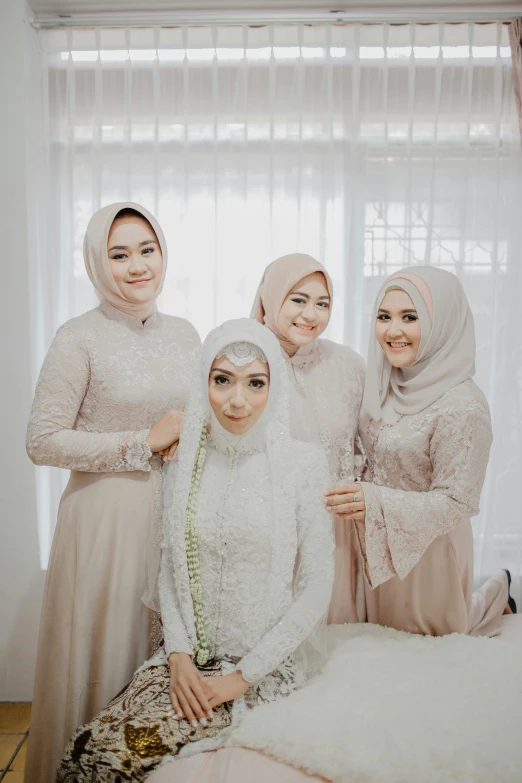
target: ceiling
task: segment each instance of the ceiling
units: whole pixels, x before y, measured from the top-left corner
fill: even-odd
[[[480,2],[443,0],[437,3],[426,0],[403,0],[399,3],[395,0],[332,0],[28,0],[36,15],[69,15],[95,13],[154,12],[177,12],[187,14],[205,12],[240,12],[261,14],[264,12],[325,12],[339,10],[356,12],[365,12],[373,8],[392,13],[395,9],[402,14],[408,9],[417,10],[438,9],[440,14],[441,6],[456,7],[473,11],[496,11],[500,14],[522,14],[522,0],[478,0]]]

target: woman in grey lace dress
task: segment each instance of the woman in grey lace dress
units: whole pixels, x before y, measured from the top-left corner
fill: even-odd
[[[362,358],[349,347],[320,337],[328,325],[333,305],[333,286],[327,271],[317,260],[306,254],[291,254],[277,259],[266,268],[253,305],[252,317],[267,326],[279,340],[290,376],[291,428],[294,437],[323,447],[329,462],[332,483],[353,481],[359,474],[362,466],[356,455],[355,442],[364,383],[364,363]],[[337,518],[335,524],[336,555],[335,580],[329,617],[330,622],[337,623],[363,621],[365,617],[363,574],[353,524]]]
[[[25,776],[26,783],[54,783],[59,758],[76,727],[93,717],[128,681],[135,670],[151,653],[152,612],[141,601],[147,586],[147,548],[161,513],[162,455],[169,460],[169,448],[179,439],[179,411],[183,411],[200,344],[196,330],[187,321],[158,313],[155,302],[164,278],[167,261],[165,241],[159,223],[141,206],[126,203],[109,205],[95,214],[89,223],[84,248],[86,268],[102,303],[95,309],[69,321],[59,329],[43,365],[29,421],[27,450],[35,464],[62,467],[72,472],[61,501],[47,575],[41,621],[30,737]]]
[[[497,634],[508,597],[507,573],[501,572],[473,593],[473,540],[470,517],[477,514],[492,438],[489,410],[484,395],[472,380],[475,370],[475,338],[472,312],[457,276],[435,267],[412,267],[394,274],[383,286],[376,300],[360,428],[368,463],[363,483],[336,487],[326,497],[329,508],[356,524],[368,582],[367,601],[369,621],[414,633],[441,635],[454,632],[489,635]]]

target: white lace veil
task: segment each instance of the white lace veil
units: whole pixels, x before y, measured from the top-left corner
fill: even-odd
[[[243,436],[227,436],[246,440],[263,438],[269,462],[273,493],[273,559],[266,607],[267,617],[271,617],[279,603],[279,595],[284,575],[295,568],[294,555],[285,545],[278,546],[278,534],[282,536],[288,525],[296,525],[296,507],[295,482],[284,481],[292,462],[293,442],[290,436],[287,368],[277,339],[268,328],[251,319],[230,320],[211,332],[202,346],[199,375],[185,410],[179,448],[177,470],[168,472],[172,479],[165,481],[163,546],[170,547],[176,587],[183,620],[191,644],[196,647],[195,620],[191,596],[185,544],[185,518],[194,467],[202,432],[211,423],[212,428],[220,426],[211,409],[208,397],[208,379],[213,360],[233,350],[236,358],[245,350],[244,342],[256,347],[253,355],[259,356],[260,351],[269,364],[270,376],[269,396],[265,409],[256,424]],[[314,633],[314,639],[320,636]],[[298,580],[297,567],[295,573]]]

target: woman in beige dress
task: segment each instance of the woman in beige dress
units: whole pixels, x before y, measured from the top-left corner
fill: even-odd
[[[374,311],[374,330],[371,337],[360,430],[368,462],[363,484],[348,484],[329,491],[325,501],[330,509],[356,525],[369,587],[367,591],[368,621],[419,634],[442,635],[454,632],[489,635],[497,635],[508,598],[508,577],[503,571],[473,594],[473,539],[470,518],[477,514],[492,438],[489,410],[484,395],[472,380],[475,370],[475,339],[473,319],[463,288],[455,275],[435,267],[411,267],[390,277],[379,292]]]
[[[100,298],[100,306],[61,326],[42,367],[29,422],[26,448],[34,463],[71,469],[70,479],[61,501],[47,574],[40,630],[29,745],[25,776],[26,783],[54,783],[59,758],[76,727],[92,718],[127,683],[137,667],[153,652],[153,613],[141,600],[148,586],[147,551],[161,515],[162,461],[170,459],[179,435],[179,423],[201,343],[194,327],[185,320],[158,313],[155,303],[165,275],[167,255],[163,232],[154,217],[137,204],[125,203],[106,206],[92,217],[85,236],[84,253],[88,274]]]
[[[269,328],[279,340],[290,376],[291,423],[292,435],[296,438],[322,446],[327,456],[333,483],[354,481],[361,471],[361,457],[356,453],[355,440],[364,384],[364,363],[361,357],[349,347],[320,337],[328,325],[333,303],[333,286],[326,269],[310,255],[292,254],[277,259],[266,268],[253,305],[252,317]],[[335,583],[329,617],[330,622],[338,623],[363,621],[365,617],[363,576],[353,525],[337,519],[335,526],[336,548]]]

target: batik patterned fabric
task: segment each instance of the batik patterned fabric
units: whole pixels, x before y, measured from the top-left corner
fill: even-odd
[[[224,739],[222,732],[232,724],[233,703],[226,703],[214,708],[212,719],[207,727],[199,725],[195,728],[185,719],[178,721],[168,715],[170,705],[169,686],[169,669],[166,663],[140,669],[131,682],[94,720],[78,729],[69,744],[59,767],[56,783],[122,783],[126,781],[143,781],[168,757],[177,757],[183,749],[190,752],[190,746],[203,741],[208,747],[213,738],[217,747]],[[244,698],[244,709],[250,709],[257,705],[291,693],[300,683],[296,677],[291,661],[287,661],[279,670],[248,690]],[[204,676],[214,676],[233,666],[233,661],[220,662],[210,661],[207,665],[198,668]],[[154,657],[161,659],[161,653]]]

